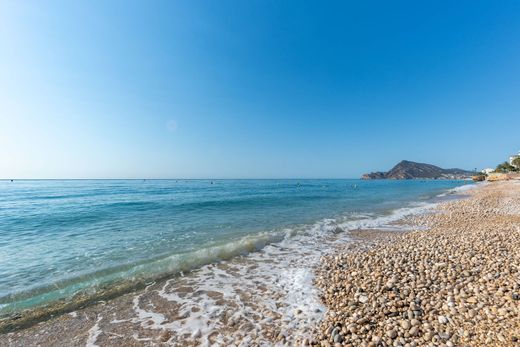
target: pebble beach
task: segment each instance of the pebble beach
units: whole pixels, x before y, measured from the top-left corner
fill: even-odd
[[[520,347],[520,0],[492,1],[177,1],[173,0],[127,1],[0,0],[0,175],[0,347]]]
[[[470,198],[439,204],[436,213],[408,218],[417,230],[392,236],[390,243],[387,236],[368,249],[348,247],[323,258],[316,282],[323,292],[322,298],[328,309],[315,340],[303,343],[324,346],[520,346],[520,180],[488,184],[468,192]]]

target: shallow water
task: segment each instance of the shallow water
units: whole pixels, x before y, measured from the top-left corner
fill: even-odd
[[[371,181],[349,180],[64,180],[19,181],[0,181],[0,313],[7,313],[44,304],[81,292],[91,292],[108,283],[135,278],[151,281],[160,276],[188,270],[257,250],[264,250],[249,259],[263,257],[259,264],[276,258],[277,265],[298,260],[283,256],[285,250],[294,255],[294,245],[314,263],[325,248],[317,252],[318,247],[339,224],[344,230],[385,225],[400,216],[425,206],[446,190],[466,184],[462,181]],[[276,277],[289,279],[287,286],[302,284],[294,292],[305,292],[311,280],[305,269],[305,260],[301,265],[285,266],[291,273]]]

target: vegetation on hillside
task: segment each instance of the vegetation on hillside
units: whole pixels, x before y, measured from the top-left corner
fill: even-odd
[[[504,173],[516,171],[518,171],[518,169],[511,165],[507,162],[503,162],[496,167],[495,172]],[[517,160],[519,159],[514,159]]]

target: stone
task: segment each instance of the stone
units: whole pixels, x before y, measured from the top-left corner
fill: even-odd
[[[336,226],[333,231],[333,233],[337,234],[345,232],[344,231],[344,229],[340,228],[342,227]]]
[[[475,297],[471,297],[469,298],[465,301],[471,304],[476,304],[477,302],[477,298]]]
[[[400,325],[403,329],[404,330],[406,331],[410,329],[411,325],[411,323],[410,322],[406,320],[402,320],[400,323]]]
[[[438,317],[438,321],[440,324],[444,324],[448,323],[448,319],[444,316],[442,316],[442,315]]]
[[[392,329],[386,332],[386,336],[387,336],[391,339],[395,339],[398,335],[397,331],[394,329]]]
[[[419,331],[419,330],[418,326],[413,326],[410,330],[409,332],[410,336],[414,337],[418,335]]]
[[[448,340],[451,336],[452,335],[446,332],[440,332],[439,335],[440,338],[444,340]]]
[[[161,334],[160,339],[160,341],[163,342],[168,342],[173,335],[171,331],[167,330],[166,330]]]

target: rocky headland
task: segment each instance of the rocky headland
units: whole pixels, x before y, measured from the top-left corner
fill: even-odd
[[[442,204],[438,208],[438,213],[413,217],[410,221],[418,230],[394,235],[390,243],[387,237],[370,248],[345,249],[323,258],[316,282],[323,292],[322,299],[329,310],[312,344],[328,346],[520,346],[520,180],[485,185],[470,192],[471,198]]]
[[[362,179],[463,179],[470,178],[474,173],[466,170],[458,169],[443,169],[434,165],[403,160],[396,165],[388,172],[374,172],[362,175]]]

